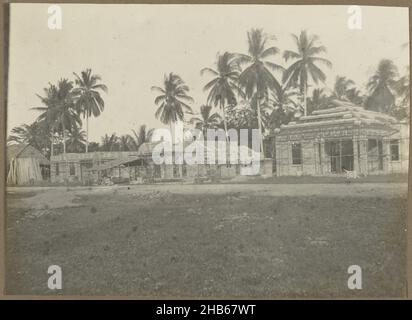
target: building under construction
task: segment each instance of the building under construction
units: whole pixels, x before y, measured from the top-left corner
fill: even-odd
[[[409,123],[401,122],[386,114],[366,110],[347,102],[335,101],[335,107],[314,111],[310,116],[303,116],[298,120],[282,126],[273,133],[271,139],[276,176],[299,175],[338,175],[347,172],[354,172],[358,175],[398,173],[408,173],[409,159]]]

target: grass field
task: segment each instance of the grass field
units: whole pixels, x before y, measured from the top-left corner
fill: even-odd
[[[293,184],[183,185],[177,184],[98,187],[14,188],[8,188],[6,289],[8,294],[129,295],[148,297],[314,297],[404,296],[406,288],[406,248],[407,184],[395,182],[386,184],[369,182],[345,184]],[[47,288],[47,267],[53,264],[59,265],[63,272],[63,291],[52,291]],[[363,289],[356,291],[347,288],[347,267],[355,264],[362,267]]]

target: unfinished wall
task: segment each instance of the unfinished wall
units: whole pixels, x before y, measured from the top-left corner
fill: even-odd
[[[68,161],[52,161],[50,169],[51,177],[51,183],[75,183],[81,181],[82,172],[80,166],[80,162]],[[70,174],[70,168],[71,164],[74,168],[74,174]],[[58,175],[56,169],[56,165],[58,165]]]

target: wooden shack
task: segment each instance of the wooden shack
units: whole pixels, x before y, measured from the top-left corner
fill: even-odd
[[[40,182],[49,180],[50,174],[50,162],[42,153],[31,145],[23,144],[16,144],[7,146],[7,184],[20,185],[35,184]]]

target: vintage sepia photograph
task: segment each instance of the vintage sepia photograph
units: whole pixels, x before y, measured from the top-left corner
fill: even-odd
[[[407,241],[410,110],[410,31],[408,7],[342,5],[88,4],[13,3],[8,6],[6,85],[6,123],[5,295],[105,297],[199,299],[407,298]],[[169,314],[166,306],[158,312]]]

